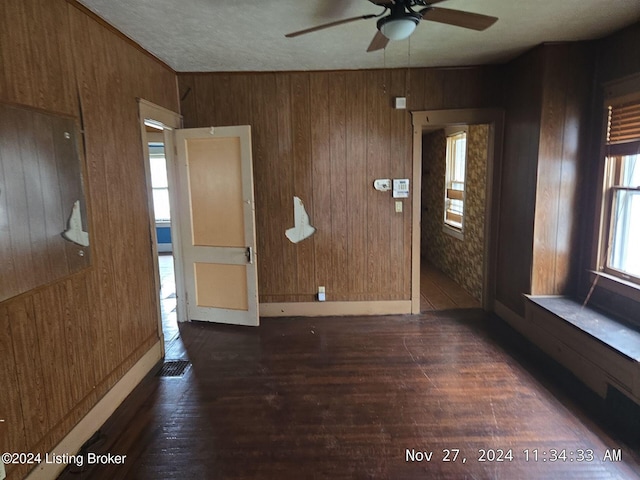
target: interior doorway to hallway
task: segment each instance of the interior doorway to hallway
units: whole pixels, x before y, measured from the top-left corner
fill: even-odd
[[[175,195],[170,195],[170,190],[175,193],[176,187],[174,150],[175,151],[174,131],[181,126],[181,117],[176,113],[142,99],[138,99],[140,130],[149,217],[149,233],[151,241],[151,257],[153,268],[154,295],[157,308],[157,334],[160,341],[163,358],[178,359],[183,352],[178,326],[186,317],[184,303],[184,283],[182,277],[181,256],[173,253],[180,252],[180,236],[170,233],[179,231],[179,217],[173,213],[177,209]]]
[[[479,307],[483,298],[485,250],[485,220],[489,125],[485,124],[436,125],[424,130],[422,140],[421,283],[427,283],[421,290],[421,297],[425,298],[424,289],[430,287],[427,303],[436,309]]]
[[[176,311],[175,272],[173,261],[171,237],[171,215],[169,197],[169,186],[163,129],[150,122],[145,124],[152,197],[154,221],[154,227],[158,272],[160,283],[160,308],[162,327],[165,345],[165,352],[172,339],[178,334]]]
[[[415,192],[412,205],[414,214],[412,233],[412,313],[420,313],[425,305],[422,284],[426,282],[422,266],[431,264],[464,288],[457,289],[470,294],[487,312],[493,309],[495,260],[498,198],[503,124],[503,112],[499,109],[468,109],[462,110],[439,110],[412,112],[413,134],[413,181]],[[466,151],[465,143],[477,136],[482,138],[483,157],[482,168],[477,165],[468,171],[459,165],[455,155],[448,157],[449,143],[455,143],[453,152],[459,147]],[[468,241],[473,241],[473,260],[466,250]],[[448,308],[465,308],[460,304]],[[424,159],[430,155],[438,160]],[[470,187],[476,185],[473,194]]]
[[[171,228],[171,217],[169,183],[163,131],[157,129],[152,123],[146,126],[146,133],[155,227],[155,237],[157,248],[157,261],[160,284],[160,309],[165,348],[165,357],[170,355],[171,346],[179,336],[177,313],[177,299],[172,237],[174,233]]]

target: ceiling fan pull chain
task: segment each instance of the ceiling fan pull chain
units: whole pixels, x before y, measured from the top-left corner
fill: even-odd
[[[410,96],[410,86],[411,64],[411,37],[409,37],[408,40],[408,63],[407,74],[406,91],[405,96],[408,97]]]
[[[386,46],[383,50],[383,95],[386,95],[387,91],[386,93]]]

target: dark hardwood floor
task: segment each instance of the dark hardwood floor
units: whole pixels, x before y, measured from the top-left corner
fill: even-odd
[[[421,312],[434,311],[459,308],[481,308],[481,303],[466,292],[453,280],[432,265],[426,262],[421,265],[420,278],[420,304]]]
[[[87,450],[127,455],[124,466],[97,466],[78,473],[64,472],[62,479],[363,479],[367,478],[418,479],[442,478],[459,479],[639,479],[638,453],[617,439],[616,434],[587,417],[562,384],[554,381],[513,343],[516,337],[499,321],[489,318],[480,309],[425,313],[419,316],[263,319],[259,329],[196,323],[180,324],[180,336],[192,367],[180,378],[147,377],[102,429],[100,438]],[[621,462],[604,461],[607,451],[616,454],[621,451]],[[560,458],[552,463],[551,449],[556,450]],[[432,452],[431,460],[416,461]]]

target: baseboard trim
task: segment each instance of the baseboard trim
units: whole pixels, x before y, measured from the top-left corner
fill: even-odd
[[[526,335],[528,333],[527,324],[525,318],[519,315],[506,306],[500,302],[496,300],[494,303],[494,311],[498,316],[504,320],[509,324],[515,329],[521,333]]]
[[[261,303],[259,306],[259,313],[261,317],[317,316],[339,316],[372,315],[411,314],[411,300],[402,300],[400,301],[373,301],[369,302],[365,301],[346,302],[302,302],[280,303]]]
[[[161,342],[157,342],[147,352],[105,395],[65,437],[61,442],[54,447],[50,453],[75,455],[86,441],[100,428],[122,403],[125,399],[159,361],[162,357],[162,349]],[[41,463],[25,478],[29,480],[49,480],[57,478],[66,466],[65,464]]]

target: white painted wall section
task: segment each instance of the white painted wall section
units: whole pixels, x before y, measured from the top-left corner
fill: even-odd
[[[311,236],[317,230],[310,223],[309,216],[306,211],[302,201],[299,197],[293,196],[294,212],[294,227],[286,230],[285,235],[292,243],[297,243]]]

